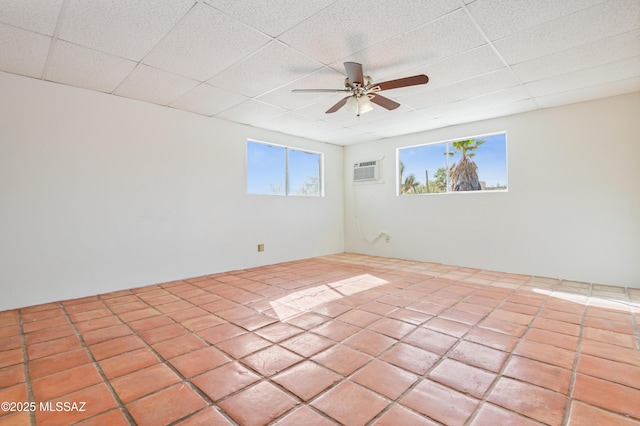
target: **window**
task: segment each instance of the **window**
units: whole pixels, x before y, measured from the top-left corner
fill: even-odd
[[[304,196],[322,196],[321,170],[322,154],[281,146],[274,145],[248,140],[247,145],[247,189],[249,194],[291,195]]]
[[[500,133],[398,149],[398,195],[414,194],[441,193],[476,191],[507,191],[507,172],[506,133]]]

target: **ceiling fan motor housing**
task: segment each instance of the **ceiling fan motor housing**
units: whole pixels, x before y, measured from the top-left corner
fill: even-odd
[[[345,80],[344,84],[346,88],[352,90],[358,88],[362,88],[366,90],[371,86],[373,81],[371,77],[369,76],[364,76],[363,81],[364,79],[364,85],[357,83],[352,84],[347,76]]]

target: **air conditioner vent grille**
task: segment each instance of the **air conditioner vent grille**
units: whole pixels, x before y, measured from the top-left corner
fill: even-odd
[[[355,163],[354,165],[353,182],[356,183],[358,182],[375,181],[379,180],[380,163],[379,159],[374,161],[370,161]]]

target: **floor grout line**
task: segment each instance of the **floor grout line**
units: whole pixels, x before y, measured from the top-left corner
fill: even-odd
[[[480,404],[476,408],[476,409],[469,418],[466,424],[471,424],[478,415],[485,403],[489,403],[488,399],[499,382],[500,378],[504,377],[504,373],[510,362],[516,354],[515,353],[517,349],[523,342],[526,336],[532,328],[535,321],[539,316],[548,300],[549,296],[547,296],[542,304],[538,308],[536,314],[532,316],[531,320],[528,325],[525,332],[520,336],[512,336],[518,338],[517,342],[508,354],[499,371],[491,384],[485,392]],[[493,312],[506,302],[509,298],[505,298],[501,303],[494,308],[491,312]],[[538,422],[538,420],[525,416],[520,413],[515,413],[533,421]],[[489,312],[486,317],[490,316]]]
[[[143,342],[145,348],[147,349],[159,359],[160,363],[166,366],[176,374],[182,383],[187,385],[202,398],[207,402],[207,406],[197,411],[179,419],[175,420],[172,424],[175,424],[195,415],[201,411],[212,407],[222,414],[235,425],[236,423],[229,418],[224,411],[220,409],[214,401],[213,401],[203,392],[196,386],[192,384],[191,379],[187,378],[166,359],[150,344],[142,338],[139,337],[138,333],[130,326],[129,322],[123,321],[123,323],[129,330]],[[190,334],[194,335],[196,334],[187,329],[167,314],[157,310],[156,307],[149,304],[136,293],[135,297],[144,304],[153,309],[160,312],[160,316],[164,315],[176,324],[182,327]],[[175,385],[175,382],[169,385],[142,396],[131,401],[129,403],[148,397],[162,391]],[[109,311],[121,321],[122,320],[118,314],[112,311],[110,307],[108,307]],[[129,372],[120,377],[122,377],[135,372]],[[132,417],[130,420],[135,424]],[[145,319],[146,318],[142,318],[138,320]],[[161,343],[161,341],[155,343]]]
[[[575,350],[571,373],[569,386],[566,397],[567,397],[562,424],[565,425],[569,424],[573,399],[572,397],[577,375],[577,370],[581,349],[584,328],[587,316],[589,302],[591,294],[593,290],[593,286],[589,284],[589,290],[585,302],[581,320],[577,344]]]
[[[27,390],[28,399],[29,403],[37,404],[34,397],[32,389],[32,382],[30,377],[29,364],[29,357],[26,342],[26,335],[24,332],[24,327],[22,310],[18,310],[19,322],[19,326],[21,338],[21,346],[23,355],[24,365],[24,373]],[[36,426],[36,414],[35,410],[30,410],[30,422],[32,426]]]
[[[69,323],[72,327],[83,348],[86,352],[89,358],[101,377],[103,382],[107,387],[110,393],[116,402],[118,408],[122,410],[123,414],[129,422],[131,424],[135,424],[134,420],[123,402],[113,387],[110,380],[106,376],[100,365],[94,356],[89,346],[85,342],[82,333],[81,334],[72,320],[68,311],[65,305],[61,304],[62,310]],[[108,310],[114,315],[113,313],[104,302],[100,301],[104,306]],[[94,414],[97,416],[104,413],[102,412]],[[87,387],[94,386],[95,385],[91,385]],[[76,390],[72,392],[78,391]]]

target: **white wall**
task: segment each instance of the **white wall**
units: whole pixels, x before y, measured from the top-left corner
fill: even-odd
[[[334,253],[343,251],[343,148],[121,98],[22,77],[0,72],[0,310],[88,295],[188,277]],[[326,195],[323,199],[246,195],[246,138],[320,151],[325,154]],[[257,253],[257,243],[265,243],[265,252]]]
[[[427,261],[621,286],[640,287],[640,93],[548,109],[351,146],[345,149],[345,250],[351,252]],[[509,179],[508,193],[479,193],[409,196],[395,196],[396,148],[495,132],[507,131]],[[349,182],[353,163],[384,157],[384,184],[354,186]],[[365,241],[357,231],[356,212],[359,216],[364,237],[370,239],[383,230],[392,236],[388,243],[381,239],[372,244]]]
[[[640,288],[640,93],[490,120],[343,148],[129,100],[0,72],[0,310],[110,291],[205,274],[346,251],[428,261]],[[508,131],[509,193],[395,196],[395,149],[400,147],[504,130]],[[245,195],[245,153],[247,137],[325,152],[326,195],[323,199]],[[357,209],[365,237],[370,238],[385,230],[392,236],[389,242],[366,243],[358,234],[351,176],[353,162],[384,157],[384,184],[357,186]],[[264,253],[256,252],[258,242],[267,245]]]

